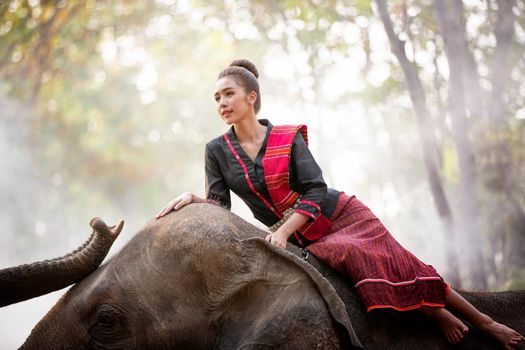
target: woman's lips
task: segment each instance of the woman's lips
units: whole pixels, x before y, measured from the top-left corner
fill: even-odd
[[[228,111],[223,111],[222,116],[225,117],[231,114],[233,112],[230,110]]]

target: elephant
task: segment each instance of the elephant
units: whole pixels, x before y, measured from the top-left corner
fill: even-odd
[[[122,227],[122,222],[110,229],[99,219],[91,220],[95,238],[104,243],[82,255],[81,263],[67,264],[61,259],[0,270],[0,298],[2,306],[39,295],[61,287],[76,282],[34,328],[20,349],[352,349],[495,349],[498,345],[471,326],[471,330],[459,344],[451,346],[434,325],[418,312],[401,312],[382,310],[367,312],[357,296],[350,279],[329,268],[307,252],[290,244],[285,251],[263,240],[267,233],[232,213],[213,204],[193,203],[157,220],[151,220],[114,256],[95,270],[93,266],[100,263]],[[459,291],[462,295],[482,311],[522,333],[525,329],[525,291],[478,293]],[[71,265],[80,271],[77,276],[62,272],[56,265]],[[93,244],[87,245],[64,258],[70,261]],[[42,276],[25,270],[38,265]],[[43,289],[36,285],[41,281],[55,281]],[[21,294],[21,287],[31,293]]]

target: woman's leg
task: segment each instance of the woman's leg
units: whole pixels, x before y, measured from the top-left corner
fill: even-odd
[[[454,290],[451,288],[446,300],[446,307],[461,317],[467,320],[484,332],[497,340],[507,349],[512,349],[512,346],[520,342],[525,340],[525,338],[517,332],[506,326],[495,321],[487,315],[482,313],[478,310],[470,303]]]
[[[446,301],[446,307],[458,315],[467,320],[486,334],[494,338],[502,344],[505,349],[513,349],[513,345],[525,340],[525,338],[517,332],[510,328],[493,320],[487,315],[482,313],[453,289],[450,289]],[[445,308],[435,307],[422,307],[420,311],[432,319],[438,324],[448,341],[454,344],[460,341],[468,330],[464,323]]]
[[[455,344],[459,342],[463,338],[464,334],[468,332],[468,327],[459,319],[446,309],[442,307],[431,307],[425,306],[420,309],[421,312],[436,322],[444,334],[446,338],[450,343]]]

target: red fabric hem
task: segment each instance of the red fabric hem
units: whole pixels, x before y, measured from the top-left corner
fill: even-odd
[[[444,306],[446,302],[445,294],[446,292],[446,284],[441,280],[419,280],[415,283],[407,284],[399,286],[392,285],[385,283],[366,283],[357,287],[357,291],[368,310],[371,308],[377,308],[381,306],[393,308],[397,310],[409,310],[420,307],[421,305],[436,306]]]
[[[421,303],[405,307],[400,307],[392,305],[374,305],[367,307],[367,311],[370,312],[371,310],[383,308],[390,308],[399,311],[409,311],[418,309],[422,307],[422,306],[439,307],[445,307],[445,305],[441,303],[432,303],[423,301]]]
[[[442,281],[442,278],[439,276],[424,276],[422,277],[417,277],[414,279],[409,281],[393,282],[386,279],[382,279],[368,278],[362,280],[355,284],[356,288],[363,284],[368,283],[384,283],[394,287],[401,287],[408,286],[412,285],[416,283],[428,281]]]
[[[295,209],[295,212],[302,214],[306,216],[310,217],[310,218],[315,220],[316,218],[317,217],[313,214],[309,212],[299,209]]]
[[[448,299],[450,292],[452,288],[450,285],[451,284],[445,283],[445,299]]]

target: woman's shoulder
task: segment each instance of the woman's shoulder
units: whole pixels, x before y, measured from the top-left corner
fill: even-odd
[[[207,142],[205,146],[206,150],[218,150],[222,148],[226,143],[225,139],[224,138],[224,134],[221,135],[216,137]]]
[[[307,133],[308,128],[306,124],[292,124],[274,125],[272,128],[272,132],[278,134],[287,134],[294,135],[294,143],[300,142],[301,140],[304,142],[308,142],[308,131]]]

